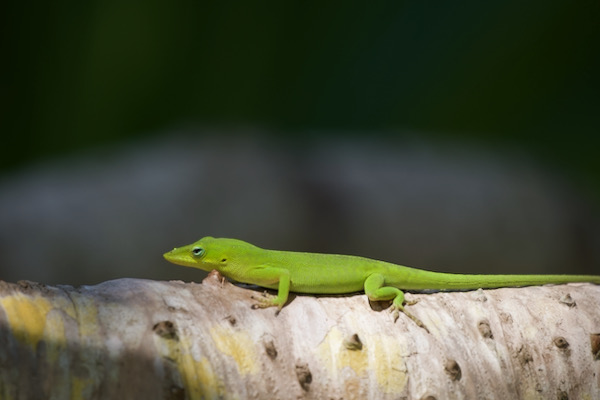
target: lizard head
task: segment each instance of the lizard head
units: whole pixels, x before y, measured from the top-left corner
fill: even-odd
[[[221,238],[205,237],[193,243],[182,247],[175,248],[163,255],[166,260],[175,264],[202,269],[206,271],[210,271],[215,269],[226,275],[227,266],[235,262],[231,257],[238,255],[246,249],[256,247],[241,240]]]

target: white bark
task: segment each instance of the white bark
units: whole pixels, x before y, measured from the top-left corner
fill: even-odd
[[[344,296],[293,296],[278,316],[273,309],[251,310],[252,298],[260,293],[222,281],[218,275],[212,273],[202,284],[123,279],[77,288],[67,286],[51,287],[24,282],[18,284],[0,283],[0,399],[130,399],[134,398],[155,399],[400,399],[495,399],[600,398],[600,285],[580,284],[412,295],[420,302],[408,309],[428,326],[430,334],[403,315],[394,324],[391,315],[376,304],[370,305],[364,294]]]

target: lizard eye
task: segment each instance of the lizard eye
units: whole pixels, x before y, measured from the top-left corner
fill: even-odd
[[[206,251],[202,248],[197,246],[192,249],[192,255],[196,257],[198,257],[202,256],[205,252]]]

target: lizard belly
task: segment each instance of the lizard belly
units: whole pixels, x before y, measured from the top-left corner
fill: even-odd
[[[364,290],[364,278],[355,274],[347,274],[344,270],[327,277],[322,275],[318,277],[306,276],[296,276],[293,273],[290,278],[290,291],[300,293],[327,294],[337,294],[357,292]]]

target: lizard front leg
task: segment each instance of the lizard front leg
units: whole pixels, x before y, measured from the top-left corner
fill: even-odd
[[[277,296],[260,297],[260,298],[253,297],[257,302],[251,307],[254,309],[258,308],[277,307],[279,312],[286,302],[288,298],[290,285],[290,272],[286,269],[266,266],[254,269],[249,275],[250,280],[255,284],[266,287],[271,286],[276,283],[278,283],[278,292]]]
[[[384,286],[385,282],[385,278],[382,274],[376,273],[368,276],[364,283],[364,290],[368,298],[373,301],[381,301],[392,300],[392,310],[394,321],[396,321],[399,316],[399,312],[402,312],[416,323],[420,327],[429,332],[428,328],[416,317],[405,310],[404,305],[411,305],[417,302],[409,302],[405,300],[404,293],[398,288],[390,286]]]

